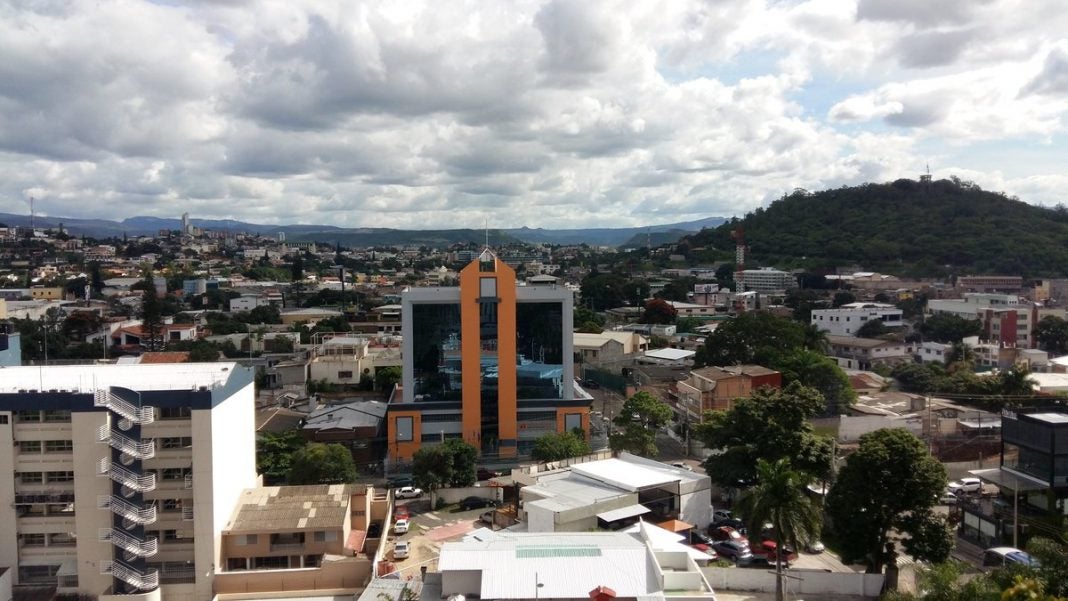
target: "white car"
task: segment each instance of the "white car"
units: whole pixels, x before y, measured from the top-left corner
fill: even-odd
[[[395,498],[400,499],[412,499],[422,497],[423,491],[419,488],[408,486],[398,489],[395,493]]]
[[[966,493],[976,493],[982,491],[982,484],[980,479],[971,477],[967,478],[963,478],[948,485],[948,491],[955,494]]]
[[[410,523],[408,519],[398,519],[394,525],[394,530],[395,534],[404,534],[409,531]]]
[[[683,469],[689,471],[693,471],[692,467],[685,463],[680,461],[681,462],[674,462],[670,464],[676,468]]]
[[[956,505],[959,501],[959,497],[953,492],[947,489],[938,499],[938,504],[943,505]]]
[[[393,559],[404,559],[409,557],[410,551],[410,543],[407,541],[396,541],[393,551]]]

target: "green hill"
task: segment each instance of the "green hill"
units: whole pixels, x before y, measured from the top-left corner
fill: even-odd
[[[855,264],[896,275],[933,276],[992,273],[1033,277],[1068,275],[1068,212],[1062,207],[1047,210],[955,179],[924,183],[903,179],[884,184],[869,184],[810,193],[800,189],[774,203],[714,229],[706,229],[683,240],[692,248],[703,247],[726,251],[735,247],[730,232],[741,225],[750,249],[750,264],[821,269]]]

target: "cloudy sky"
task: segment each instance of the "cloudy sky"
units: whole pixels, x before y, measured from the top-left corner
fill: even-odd
[[[1060,0],[674,0],[661,2],[570,0],[381,1],[230,0],[150,3],[130,0],[4,0],[0,7],[0,212],[27,213],[30,195],[43,215],[118,218],[140,215],[234,218],[263,223],[317,223],[421,229],[444,227],[533,227],[630,226],[745,213],[799,186],[810,190],[920,175],[928,162],[935,177],[954,175],[1037,204],[1057,204],[1066,188],[1065,120],[1068,102],[1068,16]]]

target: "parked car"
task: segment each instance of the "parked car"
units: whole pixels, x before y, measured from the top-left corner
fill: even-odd
[[[395,492],[395,498],[400,499],[414,499],[422,496],[423,492],[420,488],[410,486],[406,486],[399,489]]]
[[[749,544],[748,539],[737,530],[727,526],[723,526],[716,528],[711,528],[709,534],[713,541],[733,541],[747,545]]]
[[[715,528],[724,527],[730,527],[742,534],[747,534],[745,523],[741,520],[733,518],[727,518],[714,521],[710,526],[709,531]]]
[[[1040,567],[1039,561],[1026,552],[1014,547],[996,547],[985,550],[983,557],[983,567],[1006,567],[1014,564],[1023,566],[1036,568]]]
[[[941,494],[937,502],[941,505],[956,505],[960,500],[957,494],[949,490],[947,490]]]
[[[479,521],[488,524],[494,524],[494,518],[495,510],[489,510],[480,514]]]
[[[770,568],[774,569],[775,564],[766,557],[754,555],[750,555],[750,556],[737,560],[736,564],[738,568]]]
[[[378,538],[381,536],[382,528],[382,523],[379,521],[375,521],[368,526],[367,533],[367,538]]]
[[[671,463],[671,466],[676,468],[683,469],[689,471],[693,471],[692,467],[685,463],[680,461]]]
[[[476,474],[477,480],[480,481],[488,480],[497,476],[498,476],[498,473],[483,467],[478,467]]]
[[[766,557],[771,561],[775,560],[777,548],[777,542],[770,540],[763,540],[758,547],[753,550],[753,555],[761,555]],[[796,561],[797,557],[797,552],[789,546],[783,545],[781,549],[781,557],[783,562],[787,564],[791,561]]]
[[[406,504],[397,504],[394,509],[394,519],[406,519],[410,517],[408,508]]]
[[[737,561],[741,559],[746,559],[753,556],[748,546],[732,541],[720,541],[713,544],[712,547],[720,556]]]
[[[414,485],[414,479],[410,476],[395,476],[387,479],[387,487],[390,488],[395,489]]]
[[[818,554],[824,552],[826,549],[825,545],[819,539],[808,542],[806,546],[806,552],[813,554]]]
[[[407,541],[397,541],[394,546],[393,553],[393,557],[395,560],[408,558],[410,553],[410,543]]]
[[[969,493],[976,493],[982,491],[982,484],[979,478],[970,477],[951,482],[948,486],[948,491],[956,494]]]
[[[698,544],[710,546],[715,542],[713,538],[704,533],[699,530],[694,529],[690,531],[690,544],[693,545],[699,545]]]
[[[470,496],[465,498],[460,502],[459,506],[461,510],[468,510],[494,506],[495,502],[493,500],[476,496]]]
[[[719,520],[730,519],[732,518],[732,511],[725,509],[713,510],[712,519],[714,522]]]
[[[397,520],[394,524],[394,533],[399,535],[407,533],[409,531],[410,523],[408,519],[401,518]]]

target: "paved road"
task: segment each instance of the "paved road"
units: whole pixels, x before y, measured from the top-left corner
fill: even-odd
[[[407,534],[399,535],[390,532],[386,542],[390,551],[386,557],[392,560],[392,549],[396,540],[408,540],[412,546],[409,558],[400,560],[394,560],[397,570],[401,572],[402,578],[413,574],[417,579],[420,567],[425,565],[428,571],[437,571],[437,559],[443,542],[460,540],[469,532],[484,525],[477,520],[486,509],[453,512],[449,510],[431,511],[428,497],[416,500],[402,501],[397,504],[407,506],[411,517],[411,526]]]

